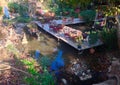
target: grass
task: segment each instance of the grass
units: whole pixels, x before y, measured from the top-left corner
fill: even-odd
[[[20,16],[16,18],[16,20],[17,22],[28,23],[33,19],[28,17],[22,17]]]

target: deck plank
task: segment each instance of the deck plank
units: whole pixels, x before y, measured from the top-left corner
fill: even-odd
[[[59,33],[54,32],[50,30],[49,25],[50,24],[41,24],[41,22],[39,21],[35,21],[35,22],[39,27],[47,32],[58,39],[62,40],[63,41],[73,47],[79,51],[80,51],[94,47],[99,46],[103,44],[101,40],[97,39],[99,40],[94,44],[91,45],[87,42],[85,42],[81,44],[81,48],[78,48],[77,44],[71,40],[66,38],[64,35],[62,35]]]

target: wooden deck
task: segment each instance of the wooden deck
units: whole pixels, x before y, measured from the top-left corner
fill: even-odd
[[[49,24],[40,24],[42,23],[38,21],[34,22],[42,29],[49,33],[50,34],[58,39],[59,39],[63,41],[73,47],[79,51],[80,51],[90,48],[104,44],[98,39],[98,41],[94,44],[92,45],[88,43],[90,42],[86,42],[86,41],[81,44],[81,48],[78,48],[78,44],[74,42],[68,38],[65,37],[64,34],[63,34],[59,32],[58,33],[56,32],[51,31],[50,27],[49,29]]]
[[[73,21],[69,18],[67,19],[65,20],[67,21],[59,20],[53,20],[58,24],[63,24],[67,25],[72,24],[84,23],[84,21],[79,19],[80,18],[77,18],[73,19]]]

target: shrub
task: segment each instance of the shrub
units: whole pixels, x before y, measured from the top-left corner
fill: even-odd
[[[98,33],[99,32],[91,31],[89,35],[89,44],[95,44],[98,40]]]
[[[31,21],[31,18],[27,17],[29,18],[21,17],[17,17],[17,22],[28,23]]]
[[[19,7],[19,12],[20,16],[24,17],[28,17],[28,6],[24,4],[20,4]]]
[[[49,57],[44,56],[40,58],[39,61],[41,66],[43,67],[47,67],[51,65],[51,61]]]
[[[84,10],[86,11],[81,11],[80,16],[82,16],[85,21],[88,22],[93,21],[95,18],[96,13],[95,10]]]
[[[17,13],[18,13],[19,9],[19,4],[14,2],[10,2],[12,3],[8,3],[8,5],[10,12]]]
[[[101,30],[101,37],[103,41],[103,42],[109,51],[110,50],[116,48],[117,48],[117,29],[112,29],[104,28],[102,32]]]
[[[21,61],[27,68],[29,74],[30,72],[31,76],[27,76],[26,75],[25,80],[28,85],[55,85],[55,81],[53,75],[51,73],[50,74],[46,68],[44,68],[42,73],[40,73],[36,70],[34,65],[35,63],[34,59],[33,61],[24,60],[21,60]]]
[[[0,5],[0,14],[2,14],[2,7]]]

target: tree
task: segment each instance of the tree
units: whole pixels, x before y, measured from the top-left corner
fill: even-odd
[[[102,11],[105,13],[106,17],[112,16],[113,18],[114,16],[117,22],[117,32],[118,44],[119,50],[120,48],[120,18],[119,20],[120,12],[120,8],[119,3],[120,5],[120,0],[108,0],[106,3],[106,9]],[[100,0],[102,1],[104,0]],[[102,4],[101,3],[101,5],[102,5]],[[104,9],[104,8],[103,7],[103,9]]]
[[[91,5],[89,4],[93,1],[91,0],[57,0],[54,2],[59,3],[63,4],[61,3],[63,3],[67,5],[72,6],[72,8],[81,7],[81,8],[85,8],[89,5]]]
[[[112,5],[116,10],[115,9],[116,13],[115,11],[114,15],[117,22],[117,32],[118,42],[118,46],[120,50],[120,16],[119,18],[120,14],[120,5],[119,7],[120,1],[118,0],[108,0],[112,2],[109,3],[111,3],[111,7]]]

